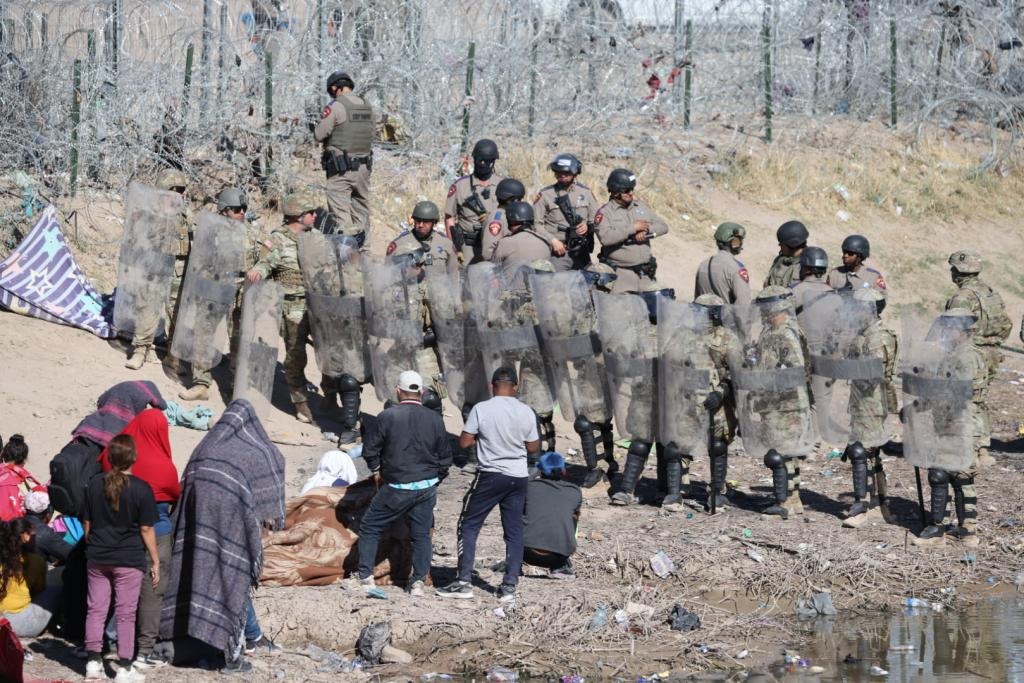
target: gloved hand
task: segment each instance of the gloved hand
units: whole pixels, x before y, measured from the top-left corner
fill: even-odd
[[[721,407],[723,400],[723,393],[716,391],[712,391],[707,396],[704,401],[703,405],[706,410],[713,411]]]

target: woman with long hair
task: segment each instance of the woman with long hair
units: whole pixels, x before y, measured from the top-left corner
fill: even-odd
[[[115,680],[124,683],[142,682],[145,678],[133,665],[136,617],[140,591],[147,565],[147,551],[150,563],[150,580],[154,586],[159,584],[160,565],[154,530],[158,518],[154,496],[150,486],[130,473],[137,457],[134,439],[127,435],[118,435],[111,440],[106,451],[111,469],[90,479],[86,491],[83,524],[85,530],[88,583],[88,608],[85,631],[85,644],[88,655],[86,679],[105,679],[101,650],[104,627],[113,593],[118,637],[117,641],[120,664]]]
[[[35,532],[31,523],[24,518],[17,518],[8,522],[0,523],[0,616],[7,618],[18,637],[32,638],[40,635],[49,623],[59,602],[59,589],[46,589],[46,562],[32,551]]]

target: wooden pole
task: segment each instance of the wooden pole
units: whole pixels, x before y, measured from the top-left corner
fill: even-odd
[[[897,86],[896,82],[897,76],[897,39],[895,19],[891,18],[889,23],[890,43],[890,55],[891,59],[890,70],[890,105],[891,125],[894,129],[898,123],[897,100]]]
[[[470,119],[470,107],[469,98],[472,96],[475,58],[475,42],[471,41],[468,47],[466,74],[465,83],[465,94],[466,102],[463,109],[462,122],[462,138],[460,151],[464,154],[467,152],[469,143]]]
[[[683,122],[684,128],[689,129],[691,124],[692,82],[693,71],[692,64],[693,55],[692,48],[692,20],[687,20],[685,24],[685,53],[684,57],[686,62],[684,69],[684,111]]]
[[[81,60],[75,60],[73,66],[73,94],[71,114],[71,121],[72,125],[71,136],[69,193],[72,198],[76,195],[78,176],[79,148],[78,150],[81,97]]]
[[[768,143],[772,141],[772,68],[771,47],[772,13],[771,0],[765,0],[762,28],[763,74],[764,80],[764,101],[765,139]]]

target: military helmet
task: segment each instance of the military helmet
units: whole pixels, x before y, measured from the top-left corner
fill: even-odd
[[[440,214],[438,206],[434,203],[430,201],[420,201],[415,206],[412,212],[412,217],[414,220],[429,221],[440,221]]]
[[[538,273],[554,273],[555,271],[554,267],[550,260],[545,258],[546,259],[535,259],[529,263],[529,268]]]
[[[314,211],[320,206],[310,192],[301,191],[286,196],[282,204],[282,212],[285,217],[290,217],[297,218],[308,212]]]
[[[493,161],[500,158],[497,144],[493,140],[487,139],[481,139],[476,142],[472,151],[472,159],[477,160]]]
[[[604,263],[598,262],[593,262],[585,267],[581,272],[589,286],[595,286],[601,289],[610,289],[611,285],[617,278],[617,274],[613,268]]]
[[[694,304],[707,309],[709,318],[716,323],[721,323],[721,313],[724,306],[725,302],[722,298],[714,294],[708,293],[701,295],[694,300]]]
[[[776,285],[772,285],[761,290],[755,298],[755,302],[763,313],[789,312],[792,307],[792,291],[788,288]]]
[[[967,274],[976,274],[981,272],[982,268],[982,259],[978,253],[971,251],[959,251],[950,255],[948,262],[951,267],[960,273]]]
[[[800,266],[807,269],[825,271],[828,267],[828,256],[824,249],[817,247],[809,246],[800,254]]]
[[[557,173],[569,173],[573,175],[579,175],[582,171],[582,164],[576,156],[567,153],[563,153],[556,156],[549,166],[550,170]]]
[[[786,246],[790,248],[797,248],[806,243],[809,237],[809,233],[805,225],[801,221],[792,220],[784,223],[778,228],[776,234],[778,243]]]
[[[615,194],[634,191],[636,184],[636,176],[632,171],[622,168],[615,168],[609,175],[606,183],[606,187],[609,193]]]
[[[170,191],[176,188],[186,188],[188,184],[188,178],[182,171],[172,168],[162,170],[157,179],[157,187],[163,190]]]
[[[518,180],[511,178],[505,178],[498,183],[495,193],[496,198],[499,203],[505,203],[511,200],[519,201],[523,199],[526,193],[525,186]]]
[[[734,238],[745,239],[745,228],[740,224],[733,222],[722,222],[716,229],[714,235],[716,242],[723,244],[727,244]]]
[[[870,244],[867,238],[861,235],[855,234],[846,237],[842,242],[841,249],[844,253],[852,253],[860,255],[864,259],[868,258],[870,254]]]
[[[341,71],[335,71],[327,78],[326,87],[329,95],[330,93],[330,88],[335,86],[340,87],[345,87],[354,88],[354,82],[347,72]]]
[[[229,208],[239,207],[246,209],[248,205],[246,195],[242,189],[235,187],[228,187],[221,190],[216,197],[217,211],[222,212]]]
[[[532,225],[534,221],[534,213],[532,205],[523,201],[516,201],[509,204],[506,208],[506,217],[509,227],[521,225],[525,227]]]

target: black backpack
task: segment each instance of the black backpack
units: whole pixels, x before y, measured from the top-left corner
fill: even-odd
[[[84,514],[86,485],[93,476],[102,472],[98,457],[103,448],[94,442],[80,437],[67,444],[50,462],[50,479],[48,490],[53,508],[62,513],[80,518]]]

